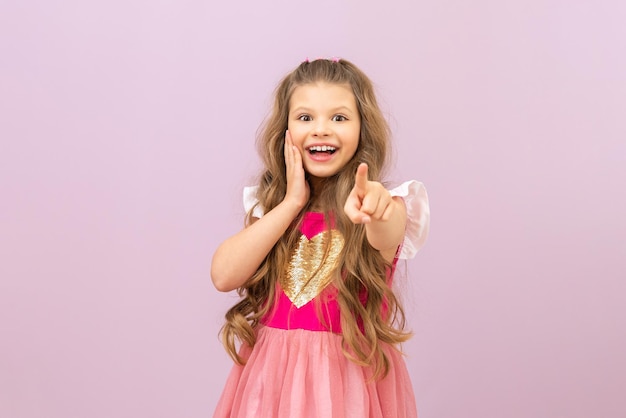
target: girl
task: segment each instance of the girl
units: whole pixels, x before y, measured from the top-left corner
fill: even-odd
[[[242,299],[228,311],[221,333],[225,348],[236,362],[217,407],[214,417],[416,417],[417,413],[409,376],[397,345],[407,340],[403,311],[390,286],[397,260],[414,256],[427,237],[429,217],[428,198],[422,184],[412,180],[389,192],[379,181],[388,156],[389,129],[374,95],[372,83],[356,66],[345,60],[317,60],[304,62],[283,79],[276,90],[274,108],[259,136],[259,148],[265,167],[258,186],[244,189],[244,202],[247,213],[246,228],[221,244],[214,254],[211,271],[213,283],[219,291],[237,290]],[[236,348],[236,339],[242,342],[239,353]]]

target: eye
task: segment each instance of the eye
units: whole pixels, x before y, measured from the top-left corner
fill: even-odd
[[[341,115],[334,115],[331,120],[336,122],[340,122],[348,120],[345,116]]]
[[[303,114],[299,116],[298,115],[297,119],[303,121],[311,121],[312,119],[310,115],[306,114]]]

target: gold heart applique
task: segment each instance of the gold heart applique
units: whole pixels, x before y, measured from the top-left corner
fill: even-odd
[[[294,251],[285,273],[281,280],[281,286],[287,296],[296,307],[300,308],[316,297],[331,281],[331,273],[336,267],[339,255],[344,245],[344,238],[338,230],[330,230],[329,233],[322,232],[309,240],[305,235],[301,236],[297,247]],[[328,253],[325,252],[328,244]],[[330,237],[330,243],[326,242]]]

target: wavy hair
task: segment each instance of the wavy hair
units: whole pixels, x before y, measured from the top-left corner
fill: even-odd
[[[343,206],[353,186],[358,165],[362,162],[368,163],[370,180],[380,181],[390,153],[390,130],[377,102],[372,83],[366,75],[348,60],[317,59],[303,62],[280,82],[275,92],[274,103],[271,113],[262,126],[257,137],[257,146],[265,167],[260,177],[257,203],[267,212],[277,206],[286,195],[287,183],[284,153],[284,136],[287,129],[290,99],[297,86],[322,82],[333,84],[349,85],[355,97],[361,120],[360,139],[354,156],[340,172],[323,180],[316,203],[323,208],[328,223],[332,213],[336,229],[342,233],[345,241],[337,267],[333,274],[332,283],[337,289],[337,299],[340,308],[343,352],[351,361],[364,366],[373,366],[373,378],[382,378],[389,372],[389,361],[380,342],[387,343],[394,347],[408,339],[411,333],[404,331],[405,321],[403,309],[391,289],[388,276],[392,266],[367,242],[364,225],[354,225],[344,213]],[[299,227],[305,213],[312,207],[311,200],[266,257],[256,272],[238,290],[241,300],[226,313],[226,322],[221,331],[222,341],[230,356],[240,365],[246,362],[237,352],[237,340],[252,347],[256,341],[255,331],[261,320],[272,308],[277,292],[276,281],[282,275],[300,236]],[[253,222],[252,210],[246,216],[246,226]]]

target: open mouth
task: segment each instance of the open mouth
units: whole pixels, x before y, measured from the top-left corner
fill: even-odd
[[[335,147],[323,145],[324,146],[313,146],[308,148],[308,152],[313,155],[321,153],[325,153],[331,155],[335,153],[336,149]]]

